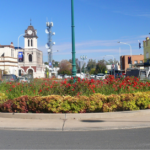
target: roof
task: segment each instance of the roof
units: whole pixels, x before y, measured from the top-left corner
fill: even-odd
[[[12,41],[10,45],[0,45],[0,49],[1,48],[7,47],[14,48],[13,43]]]
[[[25,30],[25,36],[23,37],[31,38],[35,37],[38,38],[37,33],[33,26],[29,25],[31,26],[28,26],[27,30]],[[30,36],[27,32],[28,30],[32,30],[32,34]]]

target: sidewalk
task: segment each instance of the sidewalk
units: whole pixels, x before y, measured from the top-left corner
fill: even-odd
[[[150,127],[150,110],[139,110],[141,111],[136,111],[128,112],[130,111],[122,112],[100,113],[80,114],[50,114],[51,117],[44,117],[44,119],[39,119],[37,116],[43,115],[41,114],[35,114],[36,116],[34,119],[24,119],[20,117],[25,115],[24,114],[18,114],[21,116],[17,118],[12,118],[8,117],[10,114],[7,115],[6,113],[0,113],[0,129],[22,130],[39,130],[46,131],[83,131],[102,130],[123,129],[141,128]],[[7,118],[3,116],[6,114]],[[25,114],[26,116],[27,115],[31,115],[29,114]]]

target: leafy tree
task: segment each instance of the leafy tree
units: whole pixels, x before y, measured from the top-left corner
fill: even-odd
[[[53,64],[53,67],[58,67],[59,66],[59,62],[57,61],[56,60]]]
[[[88,63],[87,64],[87,71],[91,72],[90,71],[91,69],[96,68],[96,61],[92,59],[89,59]]]
[[[95,74],[95,70],[97,69],[93,68],[90,70],[90,74]]]
[[[66,75],[65,74],[69,75],[73,74],[71,72],[72,68],[72,64],[68,61],[66,60],[62,60],[59,64],[59,68],[60,68],[58,72],[60,74]]]
[[[44,62],[45,65],[48,65],[48,62]]]
[[[102,60],[98,61],[98,63],[96,65],[95,73],[97,74],[100,73],[105,73],[106,69],[107,71],[106,65],[104,61],[105,60]]]
[[[80,60],[76,59],[76,67],[77,73],[80,73],[80,66],[78,65],[78,61]],[[69,61],[72,65],[72,59],[69,59]]]
[[[108,65],[119,63],[118,62],[115,58],[113,62],[113,59],[109,59],[108,61],[105,61],[107,66]]]

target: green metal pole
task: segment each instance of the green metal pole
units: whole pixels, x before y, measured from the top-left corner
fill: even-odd
[[[72,75],[74,79],[74,84],[75,82],[75,78],[77,70],[76,72],[76,66],[75,53],[75,39],[74,26],[75,28],[74,23],[74,0],[71,0],[71,12],[72,26]]]

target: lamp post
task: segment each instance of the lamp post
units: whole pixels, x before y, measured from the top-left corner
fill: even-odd
[[[25,34],[21,34],[18,38],[18,51],[19,49],[19,38]],[[23,55],[23,60],[25,63],[25,57]],[[25,68],[24,67],[24,69],[25,69]],[[25,73],[25,70],[24,71]]]
[[[25,34],[21,34],[18,38],[18,50],[19,48],[19,38],[23,35]]]
[[[84,55],[79,57],[81,58],[79,59],[83,60],[84,63],[84,60],[88,59],[86,58],[88,57]],[[85,74],[85,70],[84,68],[84,72]],[[84,65],[84,64],[83,63],[83,65]]]
[[[107,56],[112,56],[113,58],[113,64],[114,62],[114,56],[112,55],[104,55]],[[114,79],[115,77],[115,65],[114,67]]]
[[[132,67],[132,48],[130,44],[118,41],[118,43],[123,44],[130,46],[130,50],[131,60],[131,69]]]
[[[74,26],[75,28],[74,23],[74,0],[71,0],[71,13],[72,27],[72,75],[74,79],[74,84],[75,82],[75,78],[77,70],[76,72],[76,66],[75,53],[75,39]]]

